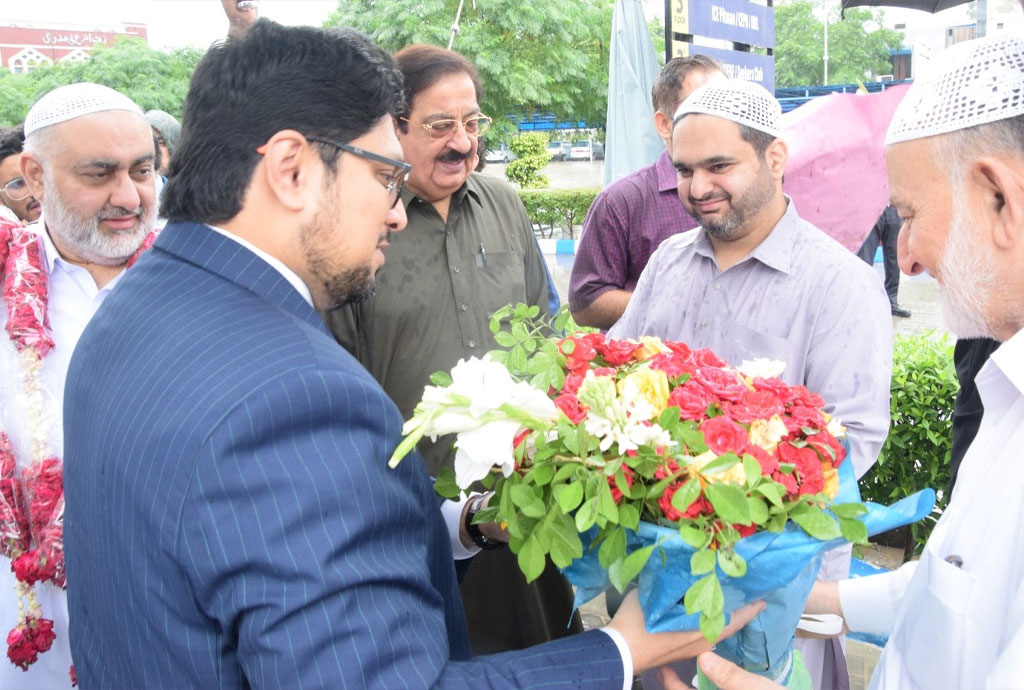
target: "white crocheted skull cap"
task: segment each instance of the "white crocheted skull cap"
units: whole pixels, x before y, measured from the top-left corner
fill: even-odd
[[[56,124],[94,113],[116,110],[132,111],[143,118],[143,112],[137,104],[126,96],[111,88],[93,83],[83,82],[56,88],[46,94],[29,109],[24,125],[24,133],[26,137],[39,130]]]
[[[690,114],[706,114],[720,117],[771,135],[777,137],[781,136],[780,118],[781,114],[781,106],[769,91],[756,83],[739,79],[731,78],[714,80],[705,84],[692,92],[676,111],[672,121],[677,122],[682,116]]]
[[[1024,39],[1018,36],[994,35],[957,44],[939,54],[928,67],[928,75],[914,82],[895,111],[885,141],[886,146],[901,142],[938,135],[1018,116],[1024,114]]]

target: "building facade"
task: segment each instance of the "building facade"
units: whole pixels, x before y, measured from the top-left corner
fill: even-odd
[[[106,27],[100,28],[75,25],[45,24],[12,24],[0,25],[0,65],[16,73],[25,73],[40,65],[51,65],[66,62],[76,62],[85,61],[94,46],[108,44],[121,37],[130,36],[147,40],[147,30],[144,24],[126,23],[116,27]]]

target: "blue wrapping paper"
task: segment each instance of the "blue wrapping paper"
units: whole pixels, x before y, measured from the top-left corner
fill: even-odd
[[[767,601],[767,608],[738,635],[719,643],[715,650],[746,668],[770,677],[788,662],[796,628],[825,551],[845,543],[841,538],[824,543],[808,535],[790,521],[781,533],[760,532],[740,540],[734,548],[747,562],[747,572],[742,578],[731,578],[718,568],[727,614],[745,604],[760,599]],[[699,629],[699,614],[687,615],[681,602],[687,589],[704,575],[694,576],[690,573],[690,559],[695,550],[680,537],[677,530],[642,522],[636,532],[628,531],[628,551],[657,543],[661,546],[653,552],[638,579],[639,600],[644,612],[647,629],[654,632]],[[933,509],[935,498],[934,490],[925,489],[890,506],[866,503],[867,513],[859,518],[865,525],[869,536],[920,520]],[[591,549],[584,534],[585,554],[563,571],[577,589],[576,606],[582,605],[611,586],[606,573],[599,563],[596,549]],[[838,468],[840,483],[836,503],[858,502],[860,497],[851,462],[847,460]],[[590,539],[596,536],[596,530],[591,530]]]

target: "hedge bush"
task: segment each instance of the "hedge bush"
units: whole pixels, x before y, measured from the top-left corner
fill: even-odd
[[[894,502],[926,487],[936,489],[937,498],[935,510],[920,523],[910,526],[909,537],[902,545],[907,556],[919,552],[948,502],[947,490],[950,479],[950,460],[952,441],[952,414],[958,386],[952,357],[953,345],[944,334],[940,336],[928,333],[920,335],[900,335],[895,339],[891,395],[891,427],[877,463],[860,481],[862,499],[886,504]]]
[[[594,188],[581,189],[530,191],[520,191],[519,194],[525,206],[531,222],[540,227],[542,232],[547,228],[547,237],[553,236],[556,227],[561,229],[563,237],[575,238],[575,228],[582,225],[587,212],[600,189]]]

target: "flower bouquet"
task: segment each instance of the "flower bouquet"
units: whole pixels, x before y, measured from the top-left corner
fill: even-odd
[[[845,540],[863,544],[870,533],[913,520],[928,496],[895,510],[860,504],[850,463],[844,463],[843,426],[824,411],[825,401],[805,388],[780,381],[781,364],[764,361],[746,362],[733,369],[709,350],[693,350],[682,343],[642,337],[639,342],[608,339],[600,333],[577,330],[564,309],[548,324],[537,320],[537,308],[521,304],[500,309],[490,323],[496,342],[506,349],[458,363],[450,373],[437,373],[403,431],[406,435],[391,459],[395,465],[422,438],[456,433],[454,471],[443,472],[435,484],[439,494],[452,497],[478,483],[496,492],[490,508],[479,512],[476,521],[499,521],[508,527],[509,545],[528,581],[538,577],[549,557],[577,588],[578,604],[614,585],[621,592],[636,579],[648,630],[699,629],[710,642],[719,637],[728,612],[756,598],[768,598],[769,607],[722,651],[746,668],[784,682],[789,675],[793,635],[824,550]]]

